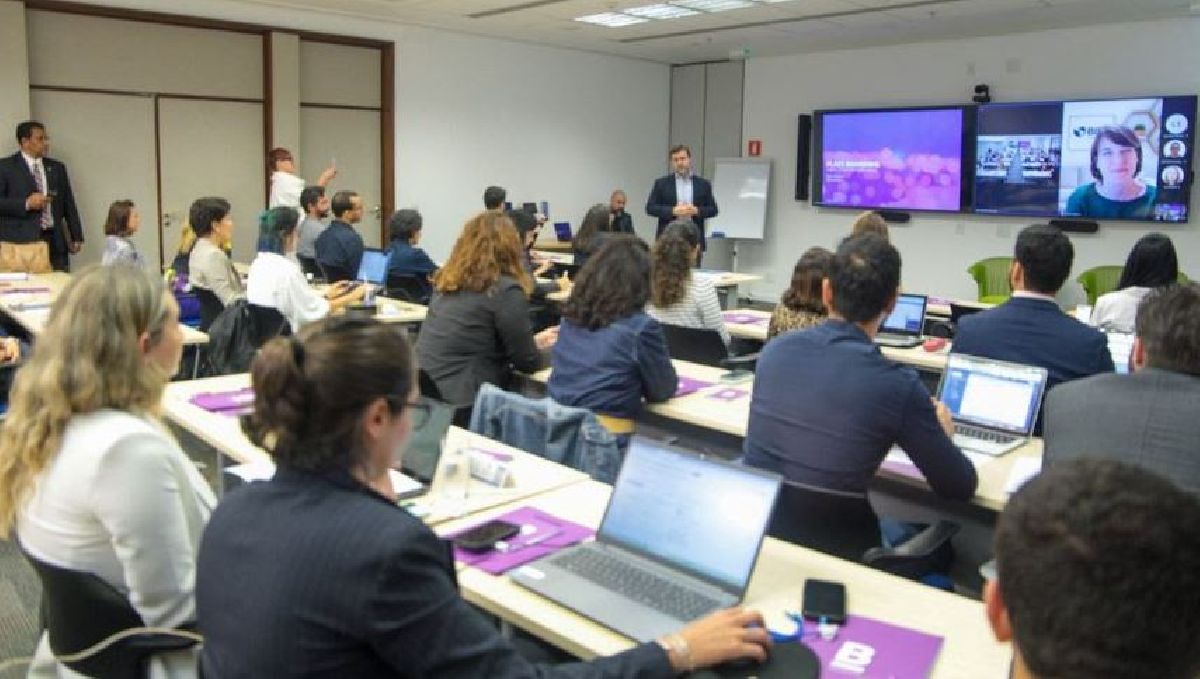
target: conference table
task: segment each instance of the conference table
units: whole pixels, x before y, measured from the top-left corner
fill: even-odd
[[[761,310],[744,308],[723,312],[726,328],[732,337],[763,342],[767,340],[771,312]],[[952,345],[948,341],[942,348],[932,352],[926,350],[921,346],[908,348],[880,346],[882,353],[891,360],[931,372],[942,372]]]
[[[722,384],[718,379],[727,370],[678,360],[672,360],[680,379],[694,380],[704,384],[694,392],[659,403],[645,405],[647,411],[664,418],[745,439],[748,426],[753,379],[735,384]],[[1022,474],[1032,466],[1039,467],[1042,454],[1042,440],[1034,438],[1022,446],[1001,456],[995,457],[973,454],[968,455],[975,466],[979,480],[976,492],[970,503],[995,513],[1001,511],[1009,498],[1008,487],[1012,476]],[[885,462],[878,473],[882,478],[916,489],[928,490],[928,484],[913,464],[902,456],[893,454]],[[549,380],[550,368],[528,375],[532,381],[543,384]]]
[[[71,274],[63,272],[53,272],[41,274],[29,274],[27,280],[0,280],[0,312],[17,323],[34,338],[40,334],[48,321],[51,307],[71,280]],[[210,340],[207,334],[189,326],[181,325],[184,346],[194,346],[207,344]],[[199,352],[196,352],[193,368],[194,377],[199,367]]]
[[[707,270],[694,270],[693,275],[705,277],[711,279],[721,298],[721,304],[724,309],[737,302],[738,297],[738,285],[758,281],[763,278],[759,275],[725,271]],[[570,290],[549,293],[546,297],[549,301],[563,302],[570,298]]]
[[[448,499],[442,492],[444,480],[440,474],[435,476],[431,491],[416,499],[404,503],[413,513],[432,525],[583,481],[589,477],[583,473],[457,427],[450,427],[443,446],[448,450],[458,447],[475,448],[512,458],[508,463],[514,483],[503,488],[472,478],[467,482],[465,498]],[[233,375],[170,383],[166,388],[162,401],[164,415],[167,421],[192,435],[234,463],[265,468],[269,476],[272,463],[269,453],[251,442],[242,430],[239,417],[205,409],[192,402],[193,397],[203,394],[222,394],[240,391],[250,386],[250,375],[243,373]]]
[[[806,577],[845,583],[847,594],[847,612],[944,638],[929,676],[933,678],[1000,679],[1007,676],[1012,652],[1009,646],[995,641],[987,624],[982,603],[773,538],[765,538],[745,599],[746,605],[762,612],[769,626],[788,610],[799,610]],[[587,659],[619,652],[635,645],[631,640],[517,585],[505,575],[496,575],[459,563],[458,578],[461,594],[470,602],[501,619],[572,654]],[[600,524],[612,487],[589,479],[441,525],[436,530],[444,536],[521,507],[531,507],[594,529]],[[888,667],[861,676],[886,677]]]

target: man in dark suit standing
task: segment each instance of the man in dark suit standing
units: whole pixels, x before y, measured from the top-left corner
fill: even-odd
[[[1021,230],[1016,242],[1010,280],[1014,293],[1011,299],[999,306],[960,319],[951,351],[1046,368],[1049,374],[1047,389],[1050,394],[1058,384],[1096,374],[1114,372],[1114,367],[1105,334],[1065,314],[1056,303],[1055,296],[1069,276],[1074,254],[1072,243],[1058,228],[1048,225],[1034,225]],[[1040,436],[1042,424],[1040,413],[1035,431]]]
[[[46,242],[51,264],[54,270],[69,271],[69,254],[79,253],[83,242],[83,230],[65,165],[44,155],[50,143],[44,125],[35,121],[26,121],[17,125],[16,136],[20,149],[18,153],[0,160],[0,242],[22,244]]]
[[[668,224],[678,219],[691,220],[697,227],[700,237],[702,251],[706,249],[704,222],[717,215],[718,210],[709,181],[692,173],[692,156],[689,146],[679,145],[671,148],[670,157],[673,173],[655,180],[646,205],[646,213],[659,219],[655,237],[659,237]]]

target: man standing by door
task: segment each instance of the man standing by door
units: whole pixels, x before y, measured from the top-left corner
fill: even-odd
[[[669,223],[677,219],[691,220],[696,226],[700,236],[701,250],[706,250],[704,221],[717,215],[718,210],[709,181],[692,173],[692,156],[690,148],[684,145],[677,145],[670,150],[670,160],[673,172],[656,180],[650,193],[646,206],[646,213],[658,219],[656,238],[660,235]]]
[[[69,271],[69,255],[79,253],[83,242],[83,230],[65,164],[44,156],[50,143],[45,127],[36,121],[26,121],[17,126],[16,135],[20,150],[12,156],[0,160],[0,268],[27,270],[34,268],[45,269],[45,264],[40,255],[31,254],[44,243],[53,270]]]

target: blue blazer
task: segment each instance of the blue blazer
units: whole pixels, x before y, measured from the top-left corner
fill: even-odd
[[[1114,372],[1114,365],[1103,333],[1082,323],[1062,312],[1055,303],[1045,300],[1015,297],[998,307],[961,318],[952,346],[954,352],[1043,367],[1049,371],[1048,390],[1064,382],[1100,373]],[[1041,414],[1035,431],[1041,432]]]
[[[674,173],[656,180],[647,201],[646,208],[647,214],[658,219],[656,238],[660,236],[665,227],[675,219],[672,211],[677,203]],[[693,219],[699,230],[702,250],[706,248],[705,220],[717,216],[718,208],[713,195],[711,183],[702,177],[693,174],[693,203],[700,211]]]

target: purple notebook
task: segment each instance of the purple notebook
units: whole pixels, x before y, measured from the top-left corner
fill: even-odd
[[[737,325],[764,325],[769,323],[769,318],[764,316],[744,312],[732,311],[727,311],[722,314],[724,322]]]
[[[509,546],[508,551],[489,551],[481,553],[472,553],[453,547],[455,561],[478,568],[492,575],[498,575],[580,542],[594,535],[594,530],[570,521],[564,520],[531,507],[522,507],[494,518],[523,526],[529,525],[535,527],[534,531],[521,533],[504,542]],[[466,528],[445,537],[450,539],[471,529]]]
[[[207,411],[231,415],[238,415],[253,411],[254,394],[251,388],[247,387],[239,390],[223,392],[209,392],[197,394],[190,398],[189,402]]]
[[[928,678],[944,640],[940,637],[864,617],[851,615],[833,640],[826,641],[812,634],[806,635],[804,642],[821,658],[822,676],[855,676],[867,678],[920,679]]]
[[[678,385],[675,393],[675,397],[682,397],[693,393],[701,389],[712,385],[714,383],[682,376],[678,378]]]
[[[707,398],[718,400],[727,401],[732,401],[740,399],[748,394],[746,390],[728,387],[709,393]]]

